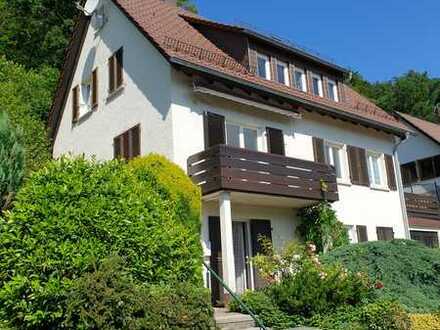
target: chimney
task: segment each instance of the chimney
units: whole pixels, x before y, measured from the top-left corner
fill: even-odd
[[[165,2],[173,6],[177,7],[177,0],[162,0]]]

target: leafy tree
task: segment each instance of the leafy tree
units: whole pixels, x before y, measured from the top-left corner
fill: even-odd
[[[196,6],[193,2],[192,0],[177,0],[177,4],[178,6],[183,8],[194,13],[198,13],[197,7]]]
[[[46,67],[38,70],[26,70],[23,66],[17,65],[0,56],[0,108],[7,113],[10,121],[13,127],[21,129],[22,134],[20,135],[19,142],[23,145],[26,154],[25,165],[27,174],[31,171],[39,168],[50,158],[49,143],[44,120],[46,117],[52,101],[52,92],[57,80],[57,70]]]
[[[390,81],[371,83],[367,81],[358,73],[354,73],[350,83],[355,90],[369,98],[379,106],[388,112],[397,111],[417,116],[430,121],[439,122],[440,119],[434,110],[440,103],[440,79],[430,78],[427,72],[421,73],[412,70],[399,77],[396,77]]]
[[[24,173],[24,150],[18,141],[19,135],[11,126],[6,115],[3,111],[0,115],[0,213],[9,206],[22,181]]]

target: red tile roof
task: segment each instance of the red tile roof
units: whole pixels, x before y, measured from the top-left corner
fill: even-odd
[[[239,63],[225,53],[205,37],[182,17],[182,10],[171,5],[161,0],[113,0],[121,9],[150,40],[167,56],[174,57],[199,66],[205,67],[244,81],[298,98],[298,99],[310,102],[318,106],[326,106],[347,114],[358,116],[385,126],[389,126],[401,130],[406,130],[406,126],[349,87],[345,86],[347,102],[336,102],[299,91],[276,82],[263,79],[251,73]],[[175,47],[176,42],[181,42],[182,47]],[[228,65],[223,65],[224,61]]]
[[[423,133],[436,142],[440,144],[440,125],[419,118],[403,113],[398,113],[399,117],[400,116],[411,125]]]
[[[247,84],[294,99],[314,107],[327,111],[331,114],[338,114],[353,121],[361,123],[372,123],[373,127],[378,127],[400,134],[408,128],[394,117],[381,109],[346,85],[344,87],[346,98],[346,102],[336,102],[299,91],[276,82],[263,79],[250,72],[246,68],[216,46],[186,20],[182,15],[182,10],[167,3],[162,0],[112,0],[135,25],[158,49],[169,61],[179,60],[180,64],[184,63],[220,74],[224,77]],[[60,114],[54,116],[54,113],[61,111],[58,106],[53,106],[51,116],[59,121]],[[58,124],[52,125],[55,136]]]

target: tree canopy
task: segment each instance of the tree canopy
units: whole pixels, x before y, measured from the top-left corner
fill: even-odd
[[[370,99],[383,109],[389,112],[396,111],[410,114],[434,122],[440,122],[440,116],[434,111],[440,104],[440,79],[430,77],[427,72],[418,72],[411,70],[401,76],[396,77],[389,81],[371,83],[365,80],[359,73],[355,73],[350,82],[353,88]]]

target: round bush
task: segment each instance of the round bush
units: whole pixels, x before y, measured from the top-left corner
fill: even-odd
[[[63,292],[69,288],[72,282],[90,269],[95,262],[114,254],[123,256],[127,270],[136,282],[154,284],[181,282],[201,284],[201,250],[199,234],[199,219],[194,216],[201,209],[194,200],[197,190],[181,169],[172,166],[173,175],[188,187],[189,194],[183,191],[173,194],[175,187],[168,187],[168,196],[158,189],[154,182],[160,182],[166,188],[166,182],[155,176],[156,171],[149,168],[148,156],[144,161],[138,159],[136,167],[119,161],[91,162],[81,158],[53,161],[44,169],[33,174],[18,194],[13,210],[0,223],[0,318],[13,318],[13,323],[28,328],[32,325],[48,328],[64,313]],[[173,207],[177,204],[175,195],[184,207]]]
[[[409,312],[428,312],[437,311],[440,306],[440,250],[426,248],[416,241],[396,240],[390,242],[378,241],[351,245],[342,247],[323,255],[321,259],[324,263],[341,263],[351,271],[367,273],[371,279],[375,279],[383,283],[383,289],[377,291],[380,296],[398,300]]]

